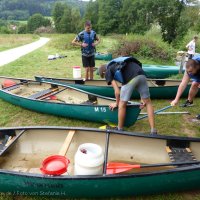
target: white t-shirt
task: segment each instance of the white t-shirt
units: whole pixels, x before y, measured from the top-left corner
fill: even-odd
[[[195,41],[193,40],[189,42],[186,46],[188,49],[188,54],[193,54],[194,56],[195,52]]]

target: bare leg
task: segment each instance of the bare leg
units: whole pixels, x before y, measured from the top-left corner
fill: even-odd
[[[196,82],[193,82],[190,88],[189,95],[188,94],[188,99],[191,103],[198,92],[199,88],[199,86],[200,84]]]
[[[125,119],[126,113],[126,108],[127,102],[123,101],[121,101],[119,102],[118,115],[118,129],[123,129]]]
[[[89,67],[86,67],[85,70],[85,79],[88,80],[89,72]]]
[[[90,67],[89,69],[90,73],[90,80],[93,80],[93,75],[94,67]]]
[[[144,102],[146,106],[147,110],[148,118],[151,130],[155,129],[154,114],[154,110],[150,99],[149,98],[147,99],[142,99],[142,102]]]

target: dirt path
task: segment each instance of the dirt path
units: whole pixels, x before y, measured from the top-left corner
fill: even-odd
[[[9,63],[14,61],[23,56],[41,47],[47,43],[50,39],[48,38],[41,37],[38,41],[25,45],[15,48],[1,52],[0,53],[0,66],[2,66]]]

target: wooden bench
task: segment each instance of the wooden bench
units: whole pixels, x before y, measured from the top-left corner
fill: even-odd
[[[61,148],[59,152],[59,155],[65,156],[65,155],[68,150],[72,140],[75,133],[75,130],[70,130]]]
[[[39,99],[56,91],[60,89],[58,88],[53,88],[55,89],[50,88],[49,89],[43,90],[36,93],[28,97],[28,98],[33,99]]]

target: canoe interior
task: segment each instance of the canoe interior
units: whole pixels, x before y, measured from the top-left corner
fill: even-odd
[[[21,81],[16,79],[11,79],[9,80],[13,80],[16,84],[18,84],[16,88],[8,90],[5,89],[7,88],[3,88],[4,81],[9,79],[8,78],[1,78],[0,76],[0,89],[4,89],[4,91],[9,92],[9,93],[28,98],[32,98],[36,94],[35,99],[43,100],[46,101],[59,103],[74,104],[88,104],[93,105],[91,104],[98,105],[109,105],[112,101],[113,103],[114,99],[111,99],[103,98],[78,91],[74,89],[62,87],[63,86],[56,86],[51,84],[45,83],[41,83],[34,81],[30,81],[23,83],[19,82]],[[56,95],[56,99],[54,99],[50,98],[50,96],[55,94]],[[37,93],[39,96],[39,94],[44,91],[43,97],[42,95],[38,97],[37,98]],[[50,90],[50,92],[49,93],[45,93],[46,90]]]
[[[69,130],[43,129],[31,129],[25,131],[22,136],[17,139],[10,147],[8,150],[3,153],[0,157],[0,169],[19,172],[26,173],[41,174],[40,169],[43,160],[51,155],[57,155],[63,144],[63,143],[69,132]],[[120,135],[112,133],[111,132],[110,137],[108,155],[108,162],[113,161],[118,161],[126,163],[133,163],[131,164],[140,163],[146,164],[165,163],[170,163],[169,155],[166,150],[167,141],[164,139],[147,138],[135,136]],[[94,143],[100,145],[105,153],[106,133],[104,132],[81,130],[76,130],[76,131],[66,155],[70,160],[70,164],[68,169],[68,173],[62,176],[68,175],[73,176],[74,172],[74,157],[77,150],[80,145],[84,143]],[[190,142],[189,146],[197,160],[200,160],[200,153],[199,142]],[[131,173],[140,173],[144,171],[158,170],[158,168],[146,168],[142,170],[140,169],[131,171]],[[17,136],[21,131],[15,131]],[[124,172],[129,174],[130,172]]]

